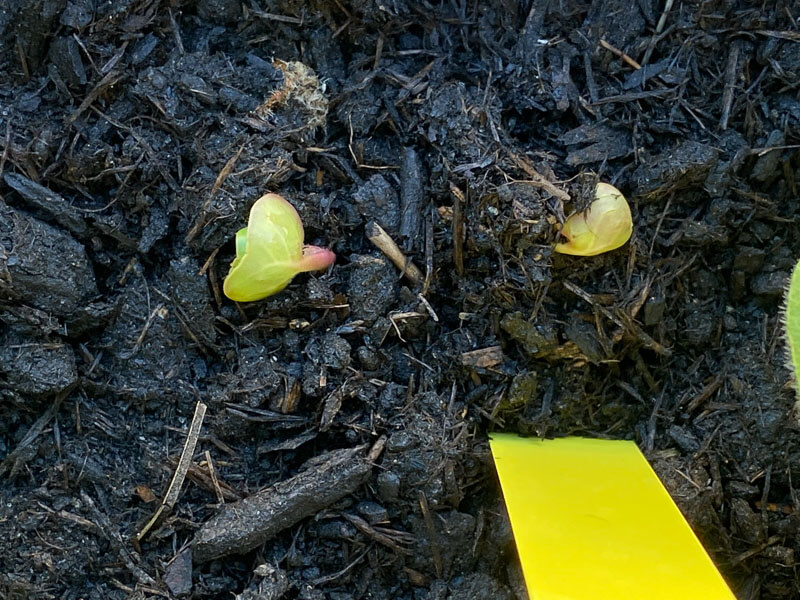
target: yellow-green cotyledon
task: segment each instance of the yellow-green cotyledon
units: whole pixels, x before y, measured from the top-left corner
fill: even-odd
[[[284,289],[297,273],[327,269],[335,260],[335,254],[327,249],[303,244],[304,234],[302,222],[295,208],[280,195],[269,193],[258,199],[251,209],[247,226],[236,233],[236,256],[224,281],[223,290],[227,297],[237,302],[249,302],[263,299]]]
[[[568,240],[555,246],[555,252],[581,256],[593,256],[619,248],[630,239],[633,227],[630,208],[626,199],[618,189],[608,183],[598,183],[595,190],[595,199],[585,211],[571,215],[566,221],[560,233]]]

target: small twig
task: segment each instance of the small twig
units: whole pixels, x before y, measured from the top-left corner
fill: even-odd
[[[242,144],[235,154],[226,161],[226,163],[220,171],[213,184],[209,196],[209,201],[214,197],[223,184],[226,179],[233,169],[244,149],[244,144]]]
[[[720,130],[726,130],[733,102],[734,90],[738,65],[739,47],[739,43],[733,43],[728,56],[725,74],[725,85],[722,100],[723,107],[719,124]]]
[[[291,24],[298,25],[302,24],[302,19],[297,17],[287,16],[279,14],[266,12],[261,10],[258,10],[251,5],[248,9],[249,12],[259,18],[264,20],[281,22]]]
[[[223,505],[225,501],[220,484],[217,477],[215,468],[209,451],[206,449],[205,454],[206,462],[210,477],[211,478],[218,504]]]
[[[422,293],[426,295],[430,287],[434,268],[433,261],[434,248],[433,205],[427,212],[425,223],[425,267],[426,267],[424,284]],[[438,320],[436,317],[434,320]]]
[[[463,254],[463,238],[464,226],[462,209],[466,202],[464,193],[457,187],[452,183],[449,188],[454,200],[453,207],[452,228],[453,258],[456,269],[459,275],[463,275],[464,271]]]
[[[665,25],[668,14],[674,4],[674,0],[666,0],[665,6],[663,11],[657,24],[656,33],[659,34],[662,32]]]
[[[621,50],[612,45],[602,38],[599,43],[603,48],[611,52],[635,69],[641,69],[641,65],[635,60]]]
[[[209,257],[198,272],[197,275],[200,276],[204,275],[209,268],[212,264],[221,247],[216,247],[212,252]]]
[[[69,394],[75,386],[71,385],[57,396],[48,408],[36,421],[31,427],[19,443],[5,458],[0,464],[0,476],[10,469],[10,476],[14,477],[23,464],[35,454],[35,449],[30,448],[31,444],[41,435],[45,428],[55,417],[63,401]]]
[[[112,70],[103,77],[97,84],[87,95],[77,108],[67,119],[68,124],[73,124],[88,107],[108,88],[122,80],[124,76],[118,71]]]
[[[185,50],[182,42],[182,38],[178,24],[171,9],[168,10],[170,19],[170,23],[174,34],[176,45],[180,54],[183,55],[185,54]]]
[[[651,349],[661,355],[667,357],[671,356],[672,352],[647,334],[630,319],[623,320],[623,319],[595,301],[591,294],[588,293],[576,285],[568,281],[564,281],[563,284],[566,288],[581,298],[600,312],[607,318],[623,329],[623,330],[637,338],[644,346]]]
[[[376,43],[376,48],[374,60],[373,65],[373,70],[377,71],[380,65],[381,58],[385,41],[384,35],[381,32]]]
[[[675,88],[665,88],[663,89],[658,89],[614,95],[599,99],[598,101],[592,103],[592,106],[598,106],[611,103],[626,103],[651,98],[660,98],[668,95],[674,92]]]
[[[373,545],[371,545],[366,548],[349,564],[339,571],[335,573],[317,578],[311,581],[312,584],[316,586],[336,580],[346,574],[351,570],[359,563],[361,562],[366,555],[373,547]]]
[[[791,145],[783,145],[766,147],[752,148],[749,150],[748,154],[752,155],[761,156],[768,153],[776,150],[795,149],[800,148],[800,144],[793,144]]]
[[[516,154],[509,150],[508,154],[515,164],[525,172],[532,179],[521,183],[528,183],[543,189],[552,196],[564,202],[569,202],[571,198],[568,193],[556,186],[537,171],[527,158]]]
[[[777,543],[783,539],[783,535],[774,535],[769,537],[766,541],[742,553],[735,557],[730,561],[730,565],[734,566],[764,551],[768,547]]]
[[[314,458],[306,464],[306,468],[291,478],[279,481],[268,487],[252,494],[243,500],[224,507],[195,533],[193,544],[193,558],[196,563],[201,563],[231,554],[241,554],[256,548],[282,531],[334,504],[370,480],[374,453],[364,456],[365,445],[353,448],[339,449]]]
[[[388,439],[386,435],[382,435],[373,445],[369,450],[366,457],[369,462],[374,463],[378,459],[384,448],[386,444]]]
[[[191,463],[202,426],[207,407],[201,402],[197,402],[194,414],[176,470],[161,504],[151,519],[137,535],[136,539],[139,543],[159,521],[171,513],[177,500]]]
[[[664,8],[657,24],[655,32],[647,46],[642,62],[644,65],[648,64],[653,51],[654,51],[656,43],[661,39],[661,35],[665,25],[668,14],[674,4],[674,0],[666,0]]]
[[[422,273],[418,267],[406,257],[391,237],[381,226],[374,222],[369,222],[366,227],[366,234],[369,240],[390,259],[395,266],[407,277],[414,283],[418,284],[423,281],[423,277]]]
[[[25,81],[30,80],[30,72],[27,61],[23,46],[19,39],[17,39],[16,46],[18,53],[21,67],[23,71]]]
[[[717,391],[721,388],[724,381],[724,377],[718,374],[714,379],[703,387],[700,392],[689,401],[686,410],[687,412],[692,413],[704,403]],[[679,404],[682,405],[683,401]]]
[[[216,267],[208,269],[209,282],[211,286],[214,296],[215,301],[218,308],[221,308],[223,300],[218,279],[218,275]],[[236,305],[240,313],[242,313],[241,309],[237,303]],[[213,260],[209,259],[212,264]]]
[[[438,541],[438,537],[432,517],[427,499],[423,491],[418,491],[418,500],[427,532],[436,574],[439,579],[443,574],[443,566],[441,554]]]
[[[5,142],[2,157],[0,157],[0,176],[2,176],[5,164],[8,158],[10,152],[11,136],[11,118],[9,118],[7,122]]]
[[[146,322],[131,351],[121,356],[126,360],[132,358],[137,353],[143,342],[145,337],[155,318],[157,316],[163,319],[168,313],[163,304],[159,304],[150,314]]]
[[[203,489],[216,494],[215,486],[209,474],[209,469],[205,468],[192,462],[187,472],[186,479],[191,481]],[[241,499],[241,496],[229,485],[223,481],[220,481],[217,475],[217,483],[222,494],[223,499],[227,502],[232,502]],[[179,461],[179,457],[176,456],[169,459],[163,466],[166,472],[172,473]],[[201,436],[201,439],[207,439],[213,443],[216,441],[211,437]]]
[[[755,30],[754,33],[766,36],[771,37],[793,41],[800,41],[800,32],[794,31],[784,31],[762,30]]]
[[[413,540],[413,536],[405,532],[393,530],[381,527],[375,527],[371,525],[364,519],[356,515],[342,513],[342,516],[364,534],[375,541],[393,550],[399,554],[408,555],[412,554],[409,550],[401,546],[400,543],[409,543]]]
[[[435,322],[439,323],[439,318],[437,314],[428,300],[424,297],[422,293],[418,293],[417,296],[433,320]]]
[[[208,211],[211,205],[213,199],[228,177],[231,173],[244,148],[244,144],[242,144],[235,154],[228,159],[225,164],[219,172],[213,184],[208,196],[199,212],[200,213],[196,221],[187,233],[184,240],[188,243],[192,241],[208,223]]]
[[[118,530],[112,525],[110,520],[107,515],[100,511],[93,500],[85,491],[81,491],[80,496],[85,505],[87,506],[96,522],[92,523],[101,535],[107,539],[127,568],[136,578],[139,583],[144,585],[157,586],[156,581],[146,572],[136,564],[140,559],[137,554],[129,550]]]

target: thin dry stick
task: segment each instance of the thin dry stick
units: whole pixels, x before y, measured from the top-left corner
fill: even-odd
[[[428,535],[430,547],[432,552],[432,556],[437,577],[441,579],[443,572],[443,565],[438,541],[438,537],[432,517],[427,499],[423,491],[418,491],[418,499],[423,518]]]
[[[435,322],[439,322],[439,318],[432,306],[426,298],[420,293],[416,295],[423,305],[426,310],[434,321]]]
[[[117,553],[125,565],[136,578],[140,585],[144,585],[157,586],[156,581],[143,569],[138,564],[141,560],[140,556],[135,552],[129,550],[120,533],[111,523],[107,515],[99,510],[92,498],[85,491],[81,491],[80,496],[86,506],[87,506],[95,520],[93,523],[94,527],[110,544]]]
[[[399,270],[414,283],[419,285],[423,280],[423,275],[419,268],[410,261],[403,253],[394,241],[382,227],[374,222],[369,222],[366,228],[366,234],[369,240],[391,260]]]
[[[243,143],[235,154],[226,161],[226,163],[220,171],[213,185],[209,195],[209,200],[215,196],[233,169],[241,154],[245,146]],[[207,200],[206,204],[208,204]]]
[[[159,304],[150,314],[131,351],[123,355],[126,360],[132,358],[137,353],[143,342],[145,337],[155,318],[157,316],[163,319],[167,316],[168,312],[165,308],[163,304]]]
[[[409,535],[405,533],[385,528],[374,527],[361,517],[354,515],[343,513],[342,516],[364,534],[368,537],[381,544],[390,548],[399,554],[410,555],[410,551],[402,546],[397,542],[410,542]],[[393,537],[393,533],[397,538]]]
[[[642,330],[629,318],[624,320],[603,306],[597,303],[591,295],[576,285],[568,281],[564,281],[563,286],[595,308],[608,319],[636,338],[646,347],[665,357],[670,357],[673,352],[658,342]]]
[[[430,211],[428,209],[425,221],[425,264],[426,268],[425,275],[425,279],[423,287],[423,294],[427,294],[430,287],[433,271],[434,234],[433,221],[433,206]]]
[[[73,124],[88,107],[107,89],[122,80],[124,76],[118,71],[112,70],[104,76],[90,92],[86,96],[77,109],[73,111],[71,115],[67,119],[68,124]]]
[[[221,487],[217,478],[216,471],[209,451],[207,449],[205,452],[205,456],[208,469],[213,485],[217,498],[218,504],[223,505],[225,502]]]
[[[178,464],[163,501],[151,519],[137,535],[136,539],[139,543],[151,530],[156,524],[171,513],[178,498],[183,483],[190,466],[202,426],[207,407],[202,402],[198,402],[193,417]]]
[[[192,241],[208,223],[207,218],[207,212],[211,205],[213,199],[232,171],[246,144],[242,144],[236,153],[226,161],[226,163],[218,174],[206,200],[203,205],[200,212],[200,217],[186,235],[185,240],[187,243]]]
[[[656,29],[656,33],[660,34],[663,30],[665,25],[668,14],[674,4],[674,0],[666,0],[665,6],[663,11],[658,22]]]
[[[674,3],[674,0],[666,0],[664,8],[657,24],[655,33],[652,37],[645,52],[642,62],[642,64],[648,64],[656,43],[658,42],[660,35],[664,29],[668,15]]]
[[[10,476],[14,477],[26,461],[26,454],[30,453],[32,458],[32,453],[31,444],[41,435],[45,428],[55,417],[63,401],[75,387],[74,383],[59,394],[48,408],[37,420],[31,427],[13,451],[10,452],[0,463],[0,477],[8,470],[12,471]]]
[[[464,193],[456,186],[451,183],[450,190],[454,200],[453,206],[452,235],[454,264],[459,275],[463,275],[464,271],[463,256],[463,233],[464,229],[463,216],[463,207],[466,203]]]
[[[641,65],[635,60],[621,50],[612,45],[605,40],[601,39],[598,44],[605,49],[611,52],[635,69],[641,69]]]
[[[203,276],[212,264],[221,247],[217,247],[210,255],[200,270],[197,274],[199,276]]]
[[[0,176],[2,176],[5,164],[8,158],[10,152],[11,138],[11,118],[7,122],[6,132],[5,143],[2,156],[0,158]]]
[[[739,52],[739,44],[735,43],[731,47],[728,57],[725,74],[725,84],[722,101],[723,108],[719,124],[720,130],[725,130],[727,127],[734,96],[734,89],[736,81]]]
[[[509,150],[507,152],[510,159],[532,179],[525,181],[519,183],[527,183],[543,189],[552,196],[564,202],[570,202],[570,195],[565,191],[559,188],[547,179],[535,169],[532,163],[525,157],[514,153]]]

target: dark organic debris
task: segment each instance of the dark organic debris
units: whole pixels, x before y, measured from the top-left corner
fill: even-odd
[[[143,594],[312,600],[522,598],[524,586],[486,447],[486,433],[500,429],[541,436],[577,434],[638,441],[739,598],[790,600],[798,590],[795,488],[800,476],[800,435],[782,356],[779,310],[784,281],[800,255],[800,99],[800,40],[792,2],[614,0],[493,2],[394,0],[200,0],[193,2],[58,0],[6,0],[0,13],[0,305],[0,499],[0,597],[122,600]],[[286,196],[301,214],[307,243],[332,247],[338,260],[329,271],[299,277],[279,294],[255,303],[232,304],[220,289],[251,203],[269,190]],[[634,235],[620,250],[588,258],[552,253],[567,214],[584,209],[598,180],[613,183],[630,200]],[[200,563],[179,545],[219,520],[258,551]],[[143,529],[176,471],[186,478],[172,510],[133,553],[128,537]],[[178,454],[197,403],[209,406],[205,423],[179,467]],[[376,469],[357,449],[384,435],[388,446]],[[234,518],[256,498],[275,521]]]

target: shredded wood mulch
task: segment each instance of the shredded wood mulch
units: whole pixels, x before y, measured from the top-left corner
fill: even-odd
[[[65,600],[143,598],[521,600],[525,593],[486,440],[497,429],[538,436],[582,435],[636,440],[741,600],[797,598],[800,590],[796,569],[800,440],[778,311],[788,274],[800,255],[800,13],[794,2],[607,0],[418,1],[414,0],[236,0],[158,1],[9,0],[0,11],[0,535],[0,598]],[[338,260],[328,272],[298,276],[286,290],[261,302],[237,305],[222,296],[222,283],[252,202],[268,190],[285,195],[303,217],[307,243],[332,248]],[[601,179],[618,187],[631,202],[635,232],[629,245],[587,259],[553,254],[561,223],[587,204]]]

